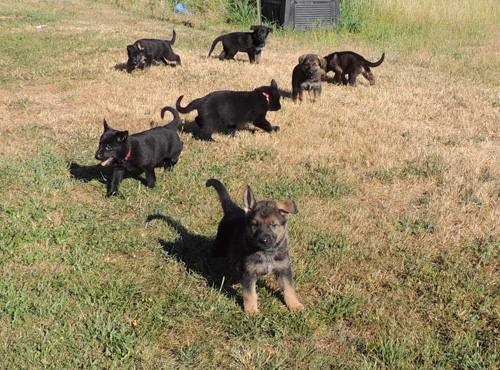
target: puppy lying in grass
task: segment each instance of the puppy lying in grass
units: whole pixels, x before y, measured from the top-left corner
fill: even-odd
[[[181,113],[188,113],[195,109],[199,112],[195,120],[198,125],[201,129],[201,139],[210,141],[214,141],[211,135],[215,132],[221,132],[230,133],[234,136],[236,131],[244,128],[246,124],[250,122],[267,132],[278,131],[280,126],[272,126],[265,117],[268,111],[276,111],[281,108],[280,97],[276,81],[272,80],[270,86],[262,86],[257,88],[252,91],[215,91],[203,97],[194,100],[185,107],[181,106],[182,95],[177,99],[176,106],[177,110]]]
[[[294,201],[256,201],[250,187],[245,190],[244,195],[245,211],[236,205],[231,199],[226,189],[221,182],[215,179],[211,179],[206,182],[207,187],[214,187],[220,199],[224,215],[220,222],[212,253],[212,258],[221,258],[231,255],[237,260],[242,285],[244,310],[250,314],[259,314],[257,300],[256,283],[259,278],[273,272],[280,286],[283,290],[285,303],[291,309],[300,311],[304,308],[297,298],[293,281],[288,245],[287,221],[285,217],[288,214],[296,214],[298,210]]]
[[[147,186],[153,188],[156,183],[156,178],[154,169],[160,162],[164,161],[168,167],[173,167],[177,162],[183,147],[183,143],[180,139],[177,133],[177,128],[180,121],[178,112],[174,109],[170,107],[165,107],[161,112],[161,116],[163,120],[165,111],[170,111],[174,116],[173,120],[166,125],[135,134],[129,135],[128,131],[118,131],[111,128],[104,119],[104,132],[100,138],[99,147],[94,157],[100,161],[102,166],[114,165],[114,169],[112,178],[108,186],[107,196],[117,196],[120,184],[126,172],[134,172],[138,171],[145,172],[146,176]]]

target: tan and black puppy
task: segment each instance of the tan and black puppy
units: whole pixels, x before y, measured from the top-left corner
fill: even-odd
[[[315,54],[306,54],[299,57],[299,64],[294,69],[292,75],[292,96],[293,100],[296,100],[298,95],[301,102],[305,99],[305,92],[308,91],[309,93],[313,92],[314,99],[319,103],[321,95],[321,82],[322,72],[326,67],[326,63],[325,59]]]
[[[256,283],[259,278],[273,272],[280,286],[284,290],[284,301],[290,309],[301,310],[305,307],[297,299],[293,281],[288,245],[288,239],[286,214],[296,214],[298,210],[294,201],[256,201],[250,187],[245,190],[244,195],[245,211],[233,202],[223,184],[215,179],[211,179],[206,182],[207,187],[214,186],[219,196],[224,214],[219,226],[212,253],[212,258],[221,258],[231,255],[239,262],[239,269],[242,286],[244,310],[251,315],[259,313],[257,301]]]
[[[358,75],[361,74],[369,81],[371,86],[375,84],[375,78],[370,68],[379,66],[384,61],[385,53],[383,53],[379,61],[373,62],[368,61],[360,55],[351,51],[345,51],[341,52],[335,52],[326,56],[325,55],[326,65],[325,72],[333,71],[335,73],[334,80],[337,83],[348,84],[354,87]],[[346,75],[349,75],[348,80]]]

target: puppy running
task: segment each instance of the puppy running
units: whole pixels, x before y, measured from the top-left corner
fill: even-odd
[[[250,63],[259,63],[261,58],[261,54],[266,42],[268,34],[272,32],[272,29],[266,26],[260,25],[253,25],[250,29],[254,32],[235,32],[219,36],[214,40],[208,55],[209,58],[217,43],[221,41],[223,45],[223,50],[219,56],[220,60],[234,59],[234,57],[238,51],[247,53],[249,57]]]
[[[155,187],[156,179],[154,168],[163,160],[169,167],[173,167],[177,162],[183,147],[183,143],[180,139],[177,133],[177,128],[180,121],[179,115],[176,110],[170,107],[164,107],[161,112],[161,116],[163,120],[165,111],[169,111],[173,114],[174,118],[171,122],[164,126],[151,129],[137,134],[129,135],[128,131],[118,131],[110,128],[104,119],[104,132],[100,138],[99,147],[94,157],[100,161],[102,166],[107,166],[114,163],[114,170],[112,179],[108,186],[107,196],[114,196],[118,194],[118,190],[125,173],[137,171],[145,172],[146,176],[147,186],[151,188]]]
[[[373,62],[368,61],[360,55],[351,51],[344,51],[342,52],[335,52],[325,57],[327,64],[325,69],[326,73],[332,71],[335,73],[334,80],[337,83],[354,86],[358,75],[361,74],[369,81],[371,86],[375,84],[375,78],[370,68],[379,66],[385,60],[385,53],[383,53],[379,61]],[[346,75],[350,75],[347,80]]]
[[[321,84],[322,70],[326,69],[326,63],[325,59],[315,54],[306,54],[299,57],[299,64],[294,69],[292,75],[292,96],[293,100],[296,100],[298,95],[301,102],[305,100],[305,92],[313,93],[313,99],[319,103],[320,102],[322,85]]]
[[[215,132],[221,132],[230,133],[234,136],[236,131],[244,128],[247,123],[251,122],[256,126],[268,132],[278,131],[280,126],[272,126],[265,117],[268,111],[276,111],[281,108],[280,97],[276,81],[272,80],[270,86],[262,86],[257,88],[252,91],[215,91],[201,98],[195,99],[185,107],[181,107],[182,94],[178,99],[176,103],[177,110],[181,113],[188,113],[195,109],[199,111],[196,121],[201,130],[201,139],[210,141],[214,141],[211,135]]]
[[[176,62],[177,65],[181,65],[181,60],[179,56],[172,51],[172,46],[175,42],[176,36],[175,30],[173,30],[173,36],[171,40],[143,39],[138,40],[133,44],[127,46],[128,59],[127,64],[127,70],[130,74],[135,68],[144,68],[144,66],[149,67],[153,60],[162,61],[166,66],[169,62],[167,61]]]
[[[250,187],[245,188],[244,197],[245,211],[236,205],[231,199],[226,189],[221,182],[215,179],[211,179],[206,182],[207,187],[214,186],[219,196],[224,214],[219,226],[212,252],[212,258],[221,258],[231,255],[238,261],[242,286],[244,310],[251,315],[259,313],[257,301],[256,283],[259,278],[273,272],[280,286],[283,290],[285,302],[290,309],[300,310],[304,308],[297,298],[293,281],[288,245],[287,221],[285,215],[299,212],[294,201],[256,201]]]

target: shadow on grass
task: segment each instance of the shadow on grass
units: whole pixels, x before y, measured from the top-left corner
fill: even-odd
[[[72,161],[69,168],[71,176],[75,179],[85,182],[89,182],[95,180],[107,185],[107,191],[109,191],[110,181],[109,181],[112,177],[114,168],[112,165],[104,167],[99,164],[88,166],[82,166]],[[132,178],[142,182],[143,186],[147,186],[147,182],[141,171],[131,172],[126,171],[123,179]],[[172,170],[172,166],[169,163],[162,161],[154,168],[162,168],[166,171]]]
[[[159,214],[147,215],[147,223],[156,220],[162,220],[180,235],[173,243],[159,238],[159,243],[165,252],[174,257],[184,264],[187,270],[196,272],[206,278],[209,285],[225,294],[230,298],[237,297],[239,304],[242,304],[238,294],[231,286],[239,281],[235,265],[232,261],[224,260],[217,264],[210,262],[210,250],[214,240],[202,235],[197,235],[190,232],[182,225],[169,217]]]

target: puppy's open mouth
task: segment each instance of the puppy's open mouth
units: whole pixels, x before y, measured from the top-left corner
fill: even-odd
[[[112,163],[114,159],[111,157],[107,159],[106,160],[101,162],[101,166],[107,166]]]

